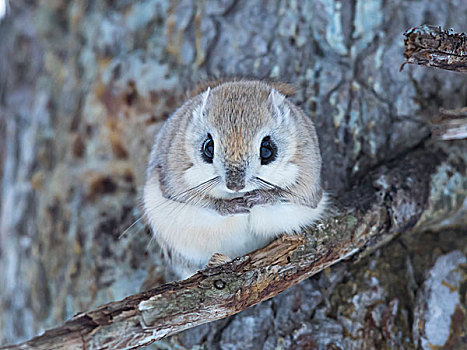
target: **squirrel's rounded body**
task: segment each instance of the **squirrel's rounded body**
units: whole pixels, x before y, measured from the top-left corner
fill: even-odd
[[[321,217],[326,207],[326,199],[322,192],[320,178],[321,160],[316,132],[310,119],[296,106],[285,98],[287,85],[276,84],[259,81],[239,81],[208,84],[205,91],[185,102],[166,122],[157,135],[150,157],[144,193],[144,212],[159,243],[173,260],[175,269],[180,276],[186,276],[205,266],[213,254],[218,253],[234,258],[261,247],[282,233],[291,233],[311,224]]]

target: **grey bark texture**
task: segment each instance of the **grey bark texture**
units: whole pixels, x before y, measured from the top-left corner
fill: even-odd
[[[0,170],[2,181],[0,207],[0,345],[22,341],[58,325],[78,312],[160,285],[170,277],[144,224],[140,220],[119,240],[120,234],[140,217],[139,196],[151,140],[165,118],[182,102],[186,88],[205,77],[239,75],[281,79],[296,84],[300,91],[293,99],[314,119],[322,148],[324,186],[350,208],[365,202],[354,191],[365,186],[369,173],[380,172],[372,196],[379,192],[391,196],[394,190],[390,175],[385,178],[383,169],[393,169],[415,155],[442,152],[434,163],[421,156],[419,161],[435,165],[426,173],[432,180],[423,190],[424,199],[437,205],[421,219],[426,225],[402,236],[359,261],[341,263],[277,296],[235,316],[189,330],[149,346],[153,348],[263,349],[368,349],[465,348],[467,327],[465,266],[467,250],[465,220],[466,164],[466,141],[448,141],[443,145],[429,143],[431,118],[441,109],[456,109],[467,105],[467,75],[414,66],[398,72],[403,59],[403,33],[411,26],[428,23],[465,32],[466,1],[234,1],[58,1],[10,1],[10,11],[0,24]],[[395,201],[406,222],[419,209]],[[416,182],[403,185],[418,189]]]

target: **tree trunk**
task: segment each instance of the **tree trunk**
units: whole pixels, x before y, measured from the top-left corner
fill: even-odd
[[[464,140],[433,144],[430,140],[430,122],[440,109],[456,109],[467,105],[467,75],[410,65],[399,73],[403,59],[402,34],[411,26],[429,23],[466,32],[467,4],[462,1],[297,1],[138,1],[54,1],[11,1],[9,11],[0,23],[0,158],[1,190],[0,211],[0,345],[23,341],[61,323],[78,313],[162,284],[170,276],[142,219],[119,240],[121,233],[141,216],[139,203],[148,153],[154,136],[163,121],[182,103],[186,88],[206,77],[235,75],[279,79],[296,84],[300,90],[294,99],[314,120],[322,148],[324,187],[335,196],[335,201],[360,210],[367,196],[381,192],[406,216],[389,221],[400,233],[420,220],[425,224],[355,262],[343,262],[238,315],[189,330],[150,346],[154,348],[183,348],[236,349],[367,349],[464,348],[467,320],[465,299],[467,238],[465,226],[467,181],[466,164],[467,145]],[[424,154],[418,158],[430,179],[425,186],[384,174],[404,164],[404,159]],[[423,209],[395,199],[407,189],[422,189]],[[370,173],[380,175],[375,185],[368,185]],[[427,211],[426,216],[412,220],[412,214]],[[373,188],[374,193],[354,191],[360,188]],[[411,174],[407,168],[400,174]]]

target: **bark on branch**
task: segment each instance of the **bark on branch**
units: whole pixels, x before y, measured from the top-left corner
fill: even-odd
[[[366,255],[390,240],[396,235],[409,230],[422,230],[445,223],[447,218],[456,216],[466,197],[467,190],[466,165],[467,143],[462,141],[446,145],[433,145],[415,149],[397,162],[381,166],[363,180],[360,186],[339,201],[354,209],[341,210],[342,214],[329,219],[300,237],[282,237],[264,248],[219,267],[207,269],[184,281],[169,283],[155,289],[128,297],[123,300],[109,303],[89,312],[78,314],[61,326],[46,332],[42,335],[22,344],[0,348],[5,349],[93,349],[101,348],[118,349],[136,348],[192,327],[232,315],[271,297],[334,264],[349,257]],[[451,220],[450,225],[456,224],[456,220]]]
[[[404,42],[406,47],[404,54],[407,63],[415,64],[460,72],[467,72],[467,35],[456,33],[451,30],[444,30],[439,27],[425,25],[418,27],[412,27],[404,33],[405,38]],[[438,140],[444,140],[463,139],[467,137],[467,108],[463,108],[455,110],[440,110],[440,115],[437,119],[432,121],[431,127],[433,137]]]
[[[404,42],[406,47],[404,54],[407,63],[422,65],[460,72],[467,72],[467,38],[466,34],[455,33],[451,30],[444,30],[439,27],[424,25],[423,26],[411,28],[404,33],[405,38]]]
[[[446,140],[463,139],[467,138],[467,106],[462,108],[452,110],[440,109],[440,114],[437,119],[432,120],[431,124],[432,134],[435,139],[442,140]]]

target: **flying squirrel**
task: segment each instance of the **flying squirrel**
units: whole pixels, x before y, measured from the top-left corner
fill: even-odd
[[[158,242],[172,262],[174,271],[181,278],[187,277],[205,266],[213,256],[220,256],[225,260],[237,257],[264,246],[281,234],[292,234],[320,219],[327,209],[327,197],[321,186],[321,159],[317,135],[311,119],[286,97],[294,93],[293,87],[289,84],[255,80],[210,81],[201,85],[195,92],[165,123],[156,136],[149,160],[143,198],[145,215]]]

